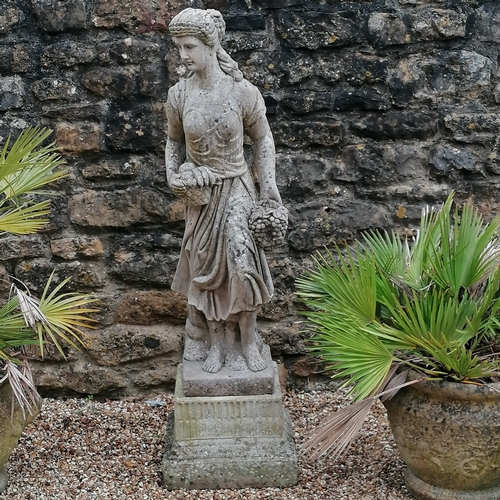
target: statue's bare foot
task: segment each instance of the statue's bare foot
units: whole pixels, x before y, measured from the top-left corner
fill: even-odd
[[[253,371],[259,371],[263,370],[267,367],[267,363],[263,359],[259,351],[255,342],[242,346],[242,352],[247,362],[248,367]]]
[[[211,347],[208,355],[202,367],[203,370],[210,373],[214,373],[218,372],[221,368],[224,362],[224,350],[222,344],[217,344]]]

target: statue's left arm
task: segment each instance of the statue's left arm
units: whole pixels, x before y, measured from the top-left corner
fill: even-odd
[[[245,131],[253,141],[253,148],[254,168],[257,173],[260,191],[260,200],[271,199],[281,203],[281,197],[277,188],[275,172],[275,149],[273,137],[267,120],[265,114],[259,121]]]
[[[277,188],[275,170],[275,159],[276,159],[274,142],[266,115],[266,108],[264,100],[258,89],[244,79],[241,85],[243,116],[243,122],[245,133],[253,140],[253,158],[254,162],[253,167],[257,174],[260,191],[260,200],[271,199],[281,204],[281,197]]]

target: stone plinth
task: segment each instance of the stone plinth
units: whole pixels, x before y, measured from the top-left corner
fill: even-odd
[[[167,434],[166,451],[163,462],[164,483],[167,489],[181,488],[202,489],[257,487],[287,487],[297,483],[297,461],[290,417],[282,405],[276,364],[272,362],[274,376],[273,394],[241,396],[186,397],[183,390],[183,365],[178,366],[174,411],[170,416]]]
[[[182,379],[182,384],[184,396],[196,397],[199,396],[227,396],[272,394],[274,390],[274,384],[275,370],[271,355],[269,345],[264,345],[262,352],[262,357],[267,363],[267,368],[258,372],[253,372],[249,377],[249,370],[238,371],[232,370],[224,366],[217,373],[208,373],[202,370],[203,362],[189,361],[183,360]]]

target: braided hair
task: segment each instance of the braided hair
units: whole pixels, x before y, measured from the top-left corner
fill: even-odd
[[[237,82],[242,80],[243,76],[237,64],[221,46],[221,42],[225,33],[225,22],[220,12],[213,9],[204,10],[200,9],[187,8],[182,11],[173,18],[169,25],[170,34],[175,37],[190,36],[195,36],[205,44],[216,49],[216,54],[219,65],[223,72],[234,78]]]

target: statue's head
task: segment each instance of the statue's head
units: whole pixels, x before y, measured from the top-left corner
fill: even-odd
[[[241,81],[243,76],[236,63],[224,50],[221,46],[221,42],[224,36],[226,25],[220,12],[213,9],[204,10],[200,9],[187,8],[182,11],[173,18],[169,25],[170,34],[175,38],[188,37],[195,37],[208,47],[213,48],[216,54],[217,60],[221,69],[237,81]]]
[[[213,9],[204,10],[200,9],[187,8],[182,11],[173,18],[169,25],[170,34],[175,37],[190,36],[194,36],[199,39],[205,44],[211,47],[218,47],[225,33],[225,23],[220,12]]]

